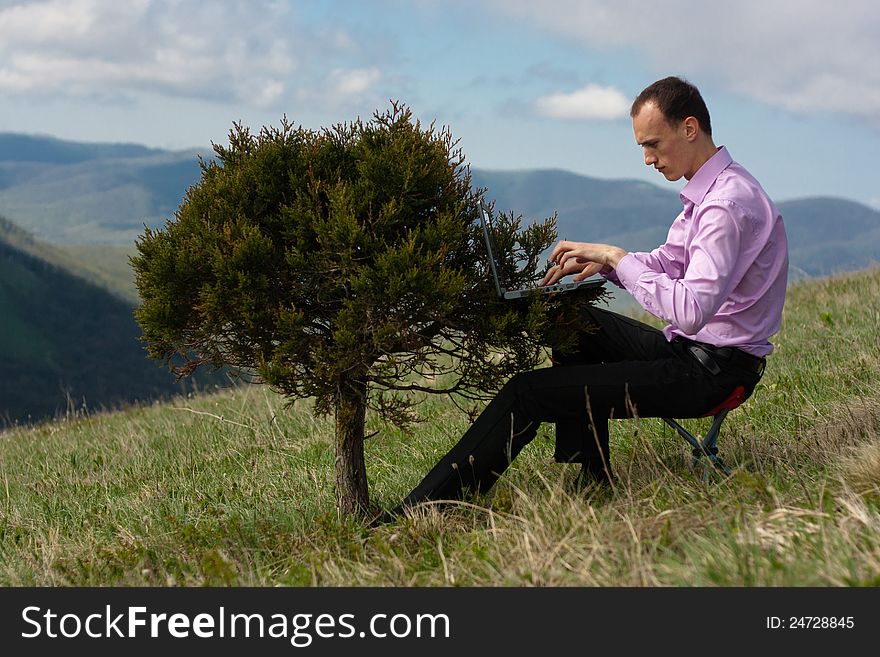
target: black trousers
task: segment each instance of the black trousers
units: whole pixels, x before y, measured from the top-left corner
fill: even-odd
[[[714,375],[689,352],[690,341],[667,341],[662,332],[641,322],[598,308],[591,308],[588,315],[599,331],[578,335],[578,348],[568,355],[553,352],[554,366],[517,374],[508,381],[455,446],[437,464],[404,500],[403,507],[430,500],[460,499],[466,490],[487,492],[526,444],[534,438],[542,421],[556,423],[556,462],[594,462],[599,459],[610,474],[608,420],[613,418],[642,417],[701,417],[726,399],[737,386],[743,386],[750,395],[760,378],[760,374],[739,364],[717,359],[721,371]]]

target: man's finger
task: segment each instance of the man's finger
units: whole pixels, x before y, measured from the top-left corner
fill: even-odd
[[[551,253],[550,260],[557,262],[559,258],[562,253],[569,250],[569,243],[564,240],[559,242],[558,242]]]
[[[563,265],[559,264],[550,269],[546,274],[542,285],[547,285],[556,283],[566,276],[577,271],[577,267],[564,267]]]

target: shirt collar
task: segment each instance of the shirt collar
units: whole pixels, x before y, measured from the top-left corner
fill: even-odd
[[[683,202],[686,198],[696,206],[701,203],[721,172],[725,170],[733,161],[725,146],[721,146],[713,156],[706,161],[682,189],[680,193]]]

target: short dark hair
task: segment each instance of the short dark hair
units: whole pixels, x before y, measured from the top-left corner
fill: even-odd
[[[707,107],[698,89],[692,84],[681,78],[672,76],[654,82],[642,91],[634,101],[632,105],[630,114],[633,119],[647,102],[653,103],[670,123],[681,121],[691,116],[697,119],[700,127],[707,135],[712,136],[711,121]]]

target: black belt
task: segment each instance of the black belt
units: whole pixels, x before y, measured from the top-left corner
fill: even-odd
[[[713,374],[718,374],[721,370],[719,362],[732,365],[759,375],[763,374],[767,362],[764,358],[751,355],[735,347],[719,347],[679,337],[678,339],[688,344],[688,351],[707,369]]]

